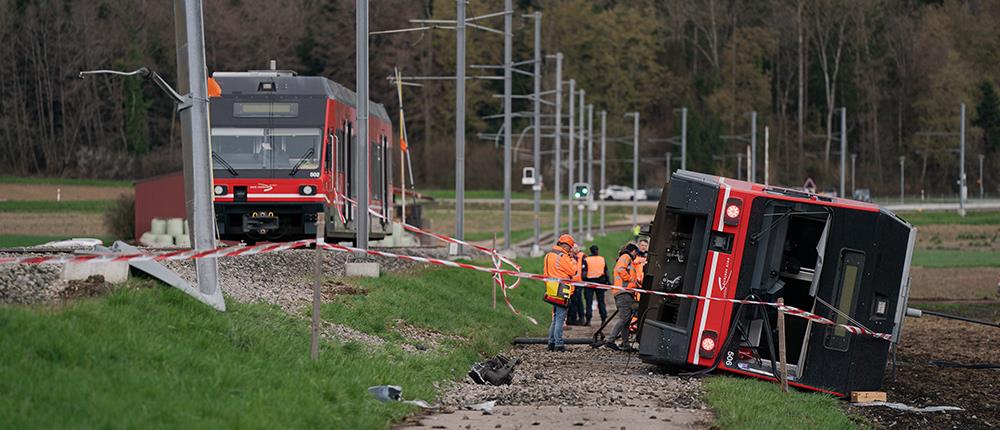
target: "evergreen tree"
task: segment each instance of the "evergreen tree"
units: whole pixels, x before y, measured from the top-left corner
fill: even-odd
[[[980,86],[980,101],[976,110],[976,117],[972,123],[982,129],[986,146],[990,151],[1000,149],[1000,99],[991,81],[984,81]]]

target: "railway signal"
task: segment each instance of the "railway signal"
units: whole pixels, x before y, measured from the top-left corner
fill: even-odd
[[[575,200],[579,200],[583,201],[587,200],[591,192],[590,185],[587,183],[574,183],[574,194],[573,196]]]

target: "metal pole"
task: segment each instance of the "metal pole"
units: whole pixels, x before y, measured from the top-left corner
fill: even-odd
[[[900,168],[900,204],[904,204],[905,190],[905,156],[899,156]]]
[[[533,123],[535,127],[533,135],[533,163],[535,171],[535,183],[533,187],[534,195],[533,218],[534,238],[531,253],[538,256],[541,252],[539,243],[540,237],[540,207],[542,175],[541,170],[541,134],[539,130],[541,126],[541,61],[541,21],[542,13],[536,11],[533,16],[535,20],[534,39],[534,74],[533,78],[534,108]]]
[[[738,151],[737,156],[737,179],[742,180],[744,179],[743,168],[743,153]],[[748,177],[750,175],[747,175],[747,179]]]
[[[198,0],[178,0],[174,2],[178,81],[178,92],[189,95],[190,107],[180,111],[186,208],[189,221],[191,241],[195,250],[203,251],[215,248],[215,223],[212,196],[212,171],[208,113],[207,72],[205,61],[202,2]],[[199,292],[211,301],[214,307],[221,311],[225,311],[225,302],[218,285],[218,267],[216,258],[196,259],[196,273]]]
[[[851,155],[851,182],[852,198],[856,188],[856,162],[857,154],[853,153]]]
[[[568,157],[568,205],[567,209],[568,217],[568,227],[567,232],[572,235],[574,228],[574,179],[575,126],[575,80],[570,78],[569,85],[569,109],[568,114],[569,118],[568,137],[569,146]]]
[[[840,195],[841,199],[846,197],[846,175],[847,143],[846,120],[846,107],[843,107],[839,110],[841,111],[840,120]]]
[[[357,43],[356,50],[357,54],[356,63],[356,122],[357,138],[355,154],[355,164],[358,168],[354,176],[356,195],[357,209],[355,225],[356,229],[355,242],[357,247],[361,249],[368,249],[369,217],[368,209],[369,205],[368,189],[369,169],[369,136],[368,55],[368,0],[356,0],[356,39]]]
[[[751,111],[751,134],[750,138],[751,142],[749,149],[750,153],[748,157],[748,178],[750,182],[756,182],[757,158],[756,142],[757,130],[757,111]]]
[[[672,156],[672,152],[666,152],[665,155],[666,177],[669,181],[669,177],[671,172]]]
[[[587,202],[587,219],[586,240],[590,241],[593,240],[592,230],[593,216],[593,211],[591,207],[593,200],[593,112],[593,104],[587,106],[588,113],[587,156],[587,183],[591,191],[588,195]]]
[[[979,168],[979,184],[980,198],[984,200],[984,179],[983,170],[984,154],[978,154]]]
[[[585,99],[586,90],[579,90],[579,115],[578,130],[577,162],[578,182],[585,182],[586,178],[584,168],[584,152],[586,141],[585,114],[586,110]],[[577,203],[578,219],[578,231],[582,236],[585,232],[585,220],[583,208],[585,201]]]
[[[561,143],[562,129],[562,66],[563,54],[560,52],[556,54],[555,103],[555,146],[554,191],[554,225],[553,234],[557,238],[561,230],[561,179],[562,147]]]
[[[965,166],[965,140],[966,118],[966,106],[962,102],[960,110],[961,115],[960,138],[960,170],[959,187],[960,198],[959,215],[964,217],[966,214],[966,209],[965,209],[967,193]]]
[[[686,170],[687,168],[686,162],[687,160],[687,116],[688,110],[686,107],[681,110],[682,117],[681,120],[681,169]]]
[[[598,192],[605,189],[606,185],[606,122],[607,112],[602,110],[600,113],[601,121],[601,134],[600,147],[601,156],[600,169],[600,188]],[[605,204],[604,200],[600,200],[600,234],[605,235]]]
[[[456,102],[455,111],[456,115],[455,146],[455,195],[456,214],[455,237],[460,240],[464,240],[464,202],[465,180],[465,110],[466,42],[465,38],[466,16],[465,0],[456,0]],[[456,245],[456,254],[462,254],[461,245]]]
[[[765,125],[764,130],[764,185],[769,185],[769,127]]]
[[[510,232],[511,190],[512,151],[511,146],[512,127],[511,123],[512,75],[512,13],[512,0],[505,0],[504,31],[504,62],[503,66],[504,74],[504,148],[503,152],[504,174],[503,182],[504,190],[504,206],[503,221],[504,249],[512,249]]]

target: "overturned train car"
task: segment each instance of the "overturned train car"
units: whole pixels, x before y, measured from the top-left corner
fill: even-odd
[[[674,173],[661,197],[650,232],[651,242],[643,289],[735,299],[749,299],[773,302],[782,297],[785,303],[843,324],[862,325],[874,331],[893,334],[893,342],[898,342],[908,296],[910,263],[916,232],[914,227],[877,205],[696,173],[682,170]],[[647,295],[640,300],[639,356],[643,361],[680,370],[720,370],[763,379],[775,379],[777,356],[776,308],[770,307]],[[850,334],[847,330],[788,316],[785,335],[789,380],[792,386],[843,396],[852,391],[879,389],[881,385],[891,343],[878,338]]]

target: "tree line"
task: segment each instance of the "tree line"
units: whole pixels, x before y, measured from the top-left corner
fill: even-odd
[[[988,173],[1000,171],[1000,102],[996,89],[1000,51],[1000,3],[980,0],[899,1],[853,0],[517,0],[514,15],[514,62],[532,59],[534,24],[521,14],[541,11],[543,54],[564,53],[563,79],[575,79],[597,111],[607,110],[609,137],[631,136],[630,110],[641,112],[641,177],[647,187],[663,183],[665,152],[671,152],[678,168],[680,148],[658,140],[680,134],[679,108],[688,107],[688,169],[736,176],[738,154],[745,154],[745,141],[725,137],[747,136],[751,111],[757,112],[758,148],[763,151],[763,127],[768,126],[772,182],[798,186],[809,176],[824,188],[839,182],[839,108],[846,108],[848,152],[857,155],[857,186],[881,193],[898,192],[899,156],[907,159],[907,192],[955,193],[958,165],[959,104],[967,104],[967,169],[972,190],[978,178],[978,153],[986,157],[986,192],[997,192],[1000,182]],[[179,123],[171,102],[152,85],[134,78],[76,77],[81,69],[150,67],[172,83],[176,74],[172,2],[149,0],[7,0],[0,7],[0,105],[0,167],[11,174],[103,178],[138,178],[180,169]],[[354,87],[354,0],[289,0],[278,6],[268,0],[209,0],[205,1],[206,53],[210,72],[263,69],[269,59],[305,75],[321,75]],[[451,187],[454,177],[454,82],[432,81],[406,89],[404,96],[416,179],[419,187]],[[455,57],[455,32],[438,28],[432,31],[371,36],[371,97],[396,111],[395,87],[386,79],[397,66],[406,75],[453,75]],[[493,188],[502,184],[502,152],[492,140],[478,139],[477,134],[497,131],[501,121],[485,118],[502,112],[502,81],[473,79],[467,83],[467,168],[469,188]],[[372,0],[371,31],[411,27],[410,19],[454,19],[454,0]],[[467,64],[501,64],[503,36],[471,28],[467,30]],[[631,177],[631,148],[616,142],[609,145],[609,180],[628,184]],[[502,0],[469,1],[468,17],[500,11]],[[518,168],[530,162],[530,131],[516,153]],[[554,89],[554,61],[544,62],[542,90]],[[515,74],[514,94],[531,92],[531,77]],[[531,118],[517,118],[514,123],[515,141]],[[468,69],[468,75],[499,74],[498,69]],[[502,17],[482,21],[483,25],[502,29]],[[527,100],[517,99],[514,111],[531,110]],[[544,173],[551,184],[551,156],[546,154]],[[757,178],[764,177],[761,152]]]

